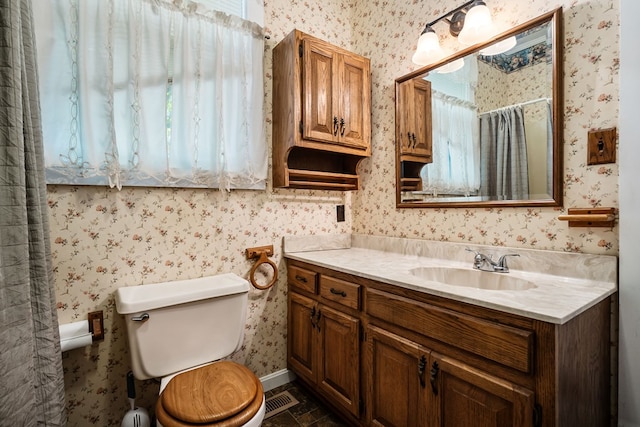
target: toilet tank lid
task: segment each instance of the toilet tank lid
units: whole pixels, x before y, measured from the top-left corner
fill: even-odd
[[[138,313],[144,311],[211,298],[242,293],[249,291],[249,282],[233,273],[226,273],[217,275],[193,279],[117,288],[115,297],[117,313],[123,314]]]

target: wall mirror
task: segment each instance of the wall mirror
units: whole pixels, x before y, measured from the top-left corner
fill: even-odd
[[[562,168],[562,9],[559,8],[498,35],[485,43],[467,48],[432,65],[426,66],[396,80],[396,163],[397,167],[396,206],[400,208],[522,206],[561,206],[563,189]],[[515,38],[515,46],[502,53],[494,54],[501,45],[512,44]]]

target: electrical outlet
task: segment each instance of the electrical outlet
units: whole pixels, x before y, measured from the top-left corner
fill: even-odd
[[[344,222],[345,220],[345,206],[343,205],[337,205],[337,222]]]
[[[593,165],[609,163],[615,163],[616,159],[616,128],[611,128],[607,129],[602,129],[588,132],[588,152],[587,165]]]

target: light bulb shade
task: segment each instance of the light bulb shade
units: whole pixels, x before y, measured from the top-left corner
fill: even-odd
[[[516,46],[517,42],[515,36],[513,36],[508,38],[501,41],[497,42],[486,48],[479,51],[480,54],[486,56],[491,56],[496,55],[507,52],[511,49]]]
[[[445,54],[440,45],[438,36],[433,30],[429,28],[419,38],[416,51],[411,59],[415,64],[423,66],[436,62],[445,57]]]
[[[437,73],[444,74],[451,73],[457,71],[463,67],[465,63],[463,58],[459,58],[440,67],[435,70]]]
[[[494,25],[489,8],[481,1],[474,3],[467,13],[465,19],[463,28],[458,37],[459,44],[467,45],[474,45],[484,41],[494,36],[498,32]]]

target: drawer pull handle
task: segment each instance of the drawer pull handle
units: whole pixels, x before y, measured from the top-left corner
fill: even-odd
[[[438,395],[437,382],[437,376],[439,372],[439,368],[438,363],[434,361],[432,367],[430,371],[430,382],[432,390],[434,395]]]
[[[421,388],[425,388],[426,384],[425,377],[424,378],[425,369],[427,362],[426,357],[423,355],[420,359],[418,365],[418,374],[420,382]]]
[[[338,290],[334,288],[331,288],[330,291],[332,294],[337,295],[344,297],[348,296],[347,295],[345,291]]]
[[[305,283],[307,283],[307,278],[304,277],[299,275],[295,275],[295,279],[298,281]]]

